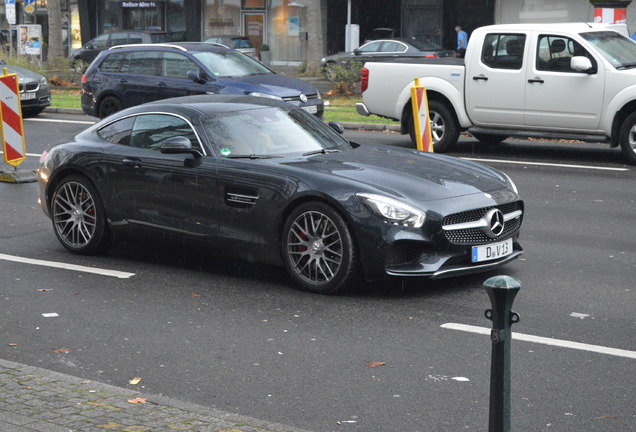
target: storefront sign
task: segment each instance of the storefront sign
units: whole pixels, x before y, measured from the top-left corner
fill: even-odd
[[[156,8],[156,2],[152,1],[148,2],[139,2],[125,1],[123,2],[122,3],[122,7],[125,8]]]

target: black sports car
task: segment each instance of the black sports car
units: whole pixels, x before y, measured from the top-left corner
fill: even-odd
[[[412,276],[435,278],[489,270],[515,259],[523,252],[517,240],[525,207],[509,177],[491,168],[447,156],[387,146],[361,145],[346,140],[338,123],[327,124],[299,108],[283,102],[258,97],[206,95],[163,100],[120,111],[44,154],[39,165],[39,203],[52,222],[57,239],[71,252],[85,254],[96,253],[109,247],[112,238],[139,231],[209,242],[224,253],[256,261],[285,265],[292,279],[306,290],[323,293],[335,293],[363,275],[367,280]]]

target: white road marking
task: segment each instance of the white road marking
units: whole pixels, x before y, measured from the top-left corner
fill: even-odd
[[[83,124],[92,125],[96,123],[93,121],[82,121],[72,120],[54,119],[34,118],[30,118],[28,119],[24,119],[24,121],[33,122],[47,122],[60,123],[79,124]]]
[[[88,273],[96,274],[113,277],[121,278],[123,279],[135,276],[135,273],[130,273],[113,270],[71,264],[51,261],[40,260],[4,254],[0,254],[0,259],[8,261],[44,266]]]
[[[619,168],[605,167],[584,165],[562,164],[540,162],[518,161],[508,160],[490,159],[470,158],[462,157],[461,159],[478,162],[484,162],[501,163],[523,165],[544,166],[566,168],[586,169],[593,170],[616,171],[630,171],[629,168]]]
[[[516,340],[573,349],[586,351],[629,358],[636,359],[636,351],[631,351],[601,346],[549,338],[530,335],[514,332],[512,332],[511,337]],[[443,328],[485,335],[491,335],[491,329],[489,328],[453,323],[447,323],[440,326]]]

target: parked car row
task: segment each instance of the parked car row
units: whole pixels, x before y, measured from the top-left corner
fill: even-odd
[[[0,68],[6,68],[9,73],[14,73],[18,75],[19,92],[20,96],[20,101],[23,117],[29,117],[36,116],[51,104],[51,93],[49,83],[45,77],[37,73],[24,68],[7,64],[4,60],[0,59]]]

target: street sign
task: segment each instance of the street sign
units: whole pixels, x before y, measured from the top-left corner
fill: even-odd
[[[24,11],[28,14],[33,14],[35,11],[35,7],[31,4],[24,6]]]
[[[15,3],[8,3],[8,0],[5,6],[5,11],[7,22],[11,25],[15,25],[16,23],[16,12]],[[10,0],[14,2],[16,0]]]

